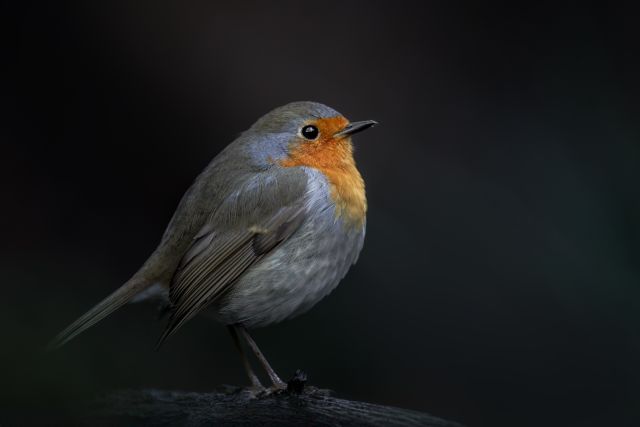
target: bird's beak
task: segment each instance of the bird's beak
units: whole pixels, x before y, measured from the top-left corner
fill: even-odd
[[[374,126],[378,124],[378,122],[371,120],[366,120],[364,121],[352,122],[348,124],[345,128],[335,134],[334,133],[334,137],[338,137],[338,138],[350,136],[357,133],[365,130]]]

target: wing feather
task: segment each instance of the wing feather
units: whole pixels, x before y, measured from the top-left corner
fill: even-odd
[[[188,321],[214,301],[227,293],[246,270],[259,261],[291,236],[304,221],[306,213],[304,199],[306,180],[296,186],[285,180],[268,180],[271,185],[260,183],[259,201],[264,201],[266,196],[276,200],[280,199],[287,202],[284,206],[273,203],[271,209],[263,203],[252,209],[243,198],[241,194],[233,198],[233,206],[229,206],[218,213],[218,218],[224,218],[217,227],[215,221],[216,216],[212,216],[213,221],[204,225],[185,254],[171,284],[170,297],[173,306],[168,325],[158,343],[158,347]],[[237,218],[234,222],[241,225],[229,226],[227,221],[231,212],[237,214],[241,212],[249,218]],[[295,179],[300,180],[302,176],[298,174],[285,177],[290,181]],[[278,197],[278,191],[286,191],[286,197]],[[255,197],[255,194],[248,191],[246,197]],[[291,189],[297,189],[297,193],[292,194]],[[276,185],[282,182],[286,185]]]

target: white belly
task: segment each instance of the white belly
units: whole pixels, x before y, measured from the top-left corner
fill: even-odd
[[[308,170],[310,181],[307,219],[298,231],[279,247],[247,271],[232,287],[228,295],[212,305],[216,318],[226,324],[241,323],[250,328],[265,326],[304,313],[334,289],[357,258],[364,240],[364,227],[357,229],[343,223],[340,219],[336,220],[335,208],[328,195],[328,186],[323,176],[312,170]]]

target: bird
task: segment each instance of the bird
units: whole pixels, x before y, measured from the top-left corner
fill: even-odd
[[[249,333],[253,329],[270,325],[295,317],[307,311],[335,288],[358,258],[364,243],[367,207],[364,181],[355,164],[352,136],[378,124],[373,120],[351,122],[336,110],[317,102],[299,101],[276,108],[264,115],[213,158],[184,194],[157,247],[138,271],[120,287],[62,331],[49,344],[49,349],[57,349],[127,303],[158,298],[167,302],[169,314],[167,325],[157,343],[156,349],[198,313],[207,316],[227,326],[253,390],[283,390],[287,385],[276,373]],[[273,384],[265,389],[244,352],[248,345]]]

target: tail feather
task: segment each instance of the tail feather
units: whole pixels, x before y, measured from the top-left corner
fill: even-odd
[[[129,281],[122,286],[91,309],[62,331],[48,344],[48,350],[54,350],[62,346],[124,305],[134,298],[138,294],[152,284],[138,281]]]

